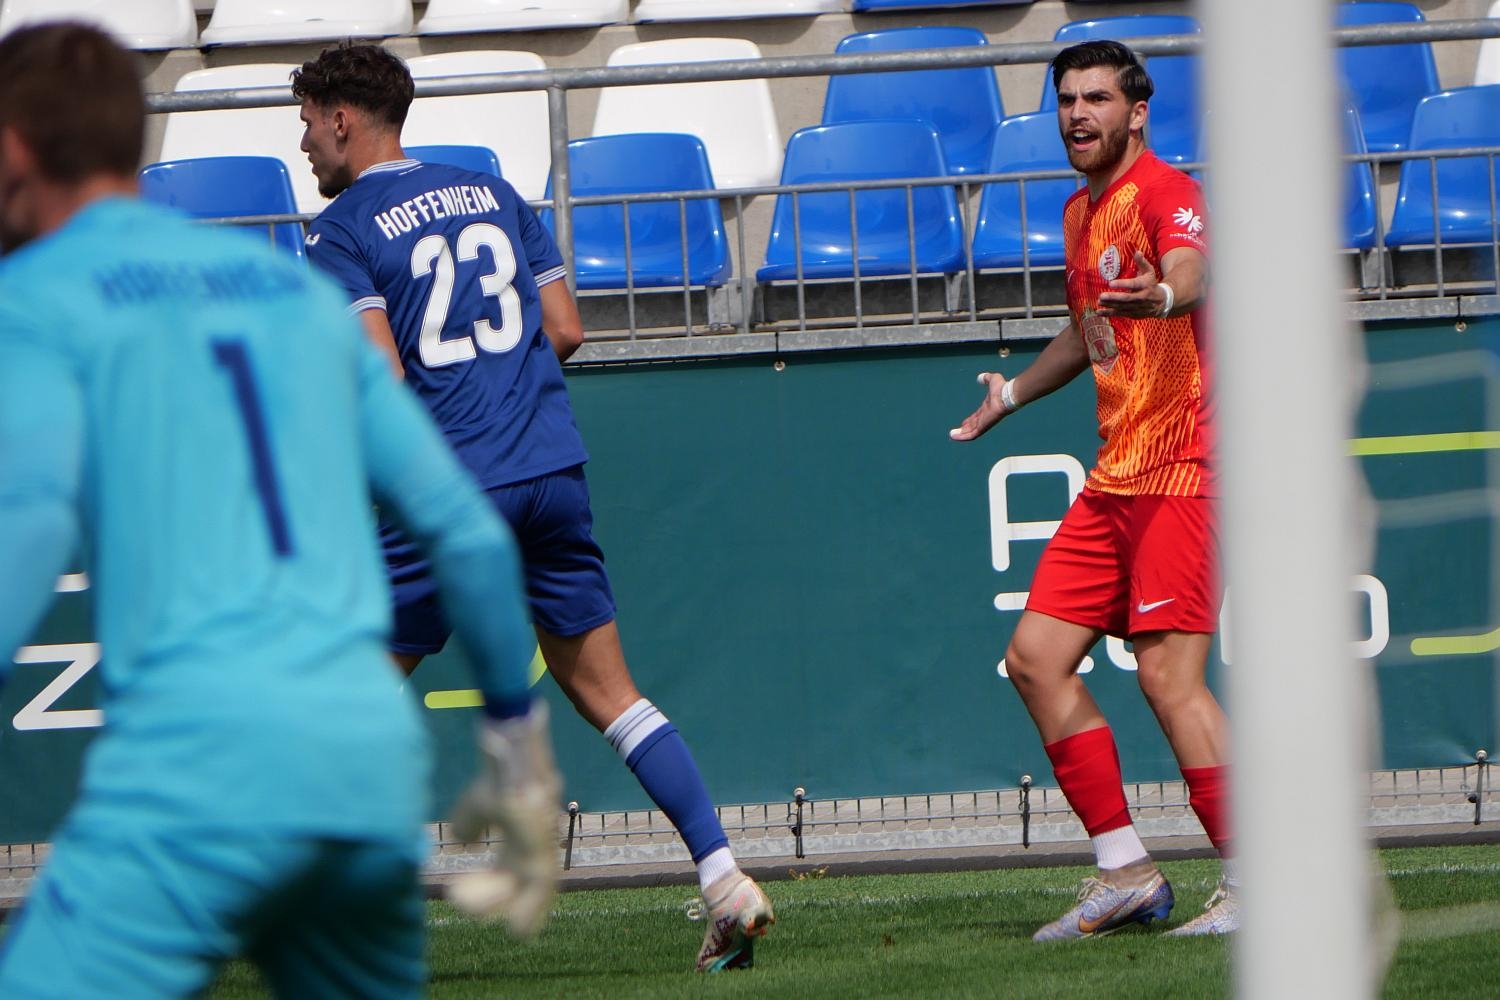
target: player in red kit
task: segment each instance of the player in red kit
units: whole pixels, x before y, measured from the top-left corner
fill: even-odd
[[[1106,633],[1133,641],[1141,689],[1168,739],[1188,787],[1190,804],[1225,862],[1224,878],[1204,913],[1173,931],[1179,934],[1225,933],[1238,927],[1235,872],[1229,854],[1226,719],[1204,679],[1219,607],[1206,294],[1208,272],[1202,194],[1197,182],[1158,159],[1143,142],[1153,84],[1132,52],[1115,41],[1091,41],[1063,50],[1053,62],[1059,121],[1070,162],[1088,181],[1063,210],[1070,323],[1017,377],[982,374],[988,392],[978,409],[950,434],[956,441],[974,440],[1023,404],[1051,393],[1091,367],[1095,376],[1101,448],[1088,480],[1045,550],[1005,657],[1008,673],[1039,730],[1059,785],[1091,837],[1100,872],[1085,882],[1078,905],[1036,933],[1036,941],[1086,937],[1166,917],[1174,903],[1172,890],[1146,851],[1127,812],[1116,741],[1077,670],[1086,652]]]

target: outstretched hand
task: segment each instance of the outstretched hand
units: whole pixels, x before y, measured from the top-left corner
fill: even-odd
[[[971,441],[981,436],[996,424],[1009,412],[1002,400],[1002,391],[1007,381],[1005,377],[998,373],[985,372],[978,375],[979,383],[987,386],[986,395],[980,406],[957,427],[949,431],[950,438],[956,441]]]
[[[1166,301],[1164,294],[1157,286],[1161,278],[1142,252],[1138,251],[1134,254],[1137,271],[1136,276],[1131,278],[1119,278],[1109,282],[1109,290],[1099,294],[1100,315],[1139,318],[1160,316],[1162,307]]]

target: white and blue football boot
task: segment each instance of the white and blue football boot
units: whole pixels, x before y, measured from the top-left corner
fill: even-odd
[[[1033,936],[1033,941],[1049,941],[1088,938],[1107,934],[1133,923],[1146,924],[1153,920],[1164,920],[1174,905],[1174,895],[1170,885],[1160,871],[1153,864],[1138,878],[1129,878],[1127,884],[1117,885],[1110,879],[1111,873],[1084,879],[1078,895],[1079,902],[1061,917],[1038,930]]]
[[[1168,932],[1168,936],[1191,936],[1228,934],[1237,931],[1240,926],[1236,888],[1222,880],[1205,905],[1202,913],[1178,927]]]

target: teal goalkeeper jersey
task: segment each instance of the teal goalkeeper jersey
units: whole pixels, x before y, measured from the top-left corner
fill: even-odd
[[[90,204],[59,231],[0,260],[0,393],[3,397],[7,484],[0,484],[0,528],[23,553],[34,543],[40,560],[59,558],[34,510],[74,511],[83,560],[92,583],[106,724],[86,763],[81,808],[100,821],[169,817],[190,824],[229,823],[332,835],[411,837],[424,817],[428,755],[425,732],[384,651],[390,605],[374,532],[370,485],[396,494],[409,513],[459,523],[425,525],[429,537],[472,523],[490,531],[482,501],[410,394],[395,382],[330,283],[246,233],[209,227],[130,199],[114,198]],[[45,607],[13,581],[0,581],[0,639],[15,649]]]

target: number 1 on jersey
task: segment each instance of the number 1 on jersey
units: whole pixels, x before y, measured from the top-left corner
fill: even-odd
[[[292,555],[293,547],[271,455],[260,399],[245,343],[238,339],[219,339],[212,342],[214,360],[229,373],[248,443],[257,491],[267,522],[274,550],[279,557]]]

